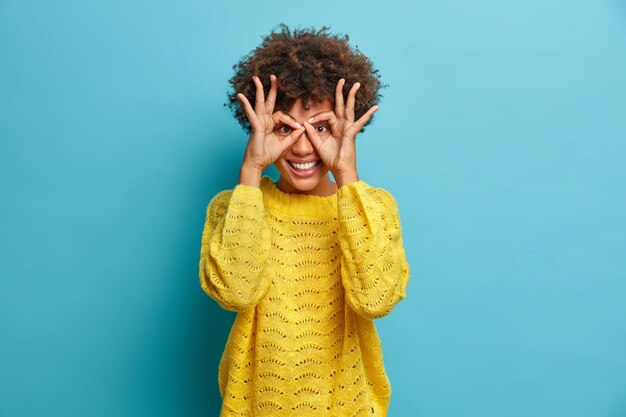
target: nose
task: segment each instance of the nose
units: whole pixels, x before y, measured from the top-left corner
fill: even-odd
[[[292,146],[291,149],[294,154],[303,155],[307,155],[313,152],[315,149],[314,147],[308,138],[306,132],[303,132]]]

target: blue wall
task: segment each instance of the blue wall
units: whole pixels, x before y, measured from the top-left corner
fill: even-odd
[[[623,0],[431,1],[339,2],[324,0],[308,4],[295,2],[97,1],[60,0],[55,2],[0,0],[0,170],[1,176],[0,415],[62,417],[218,416],[217,365],[235,314],[223,310],[201,291],[197,276],[201,233],[206,205],[215,192],[235,186],[247,137],[222,106],[232,65],[279,22],[303,26],[329,24],[372,58],[388,85],[375,120],[359,142],[358,170],[363,181],[389,189],[397,197],[412,275],[407,296],[389,316],[377,321],[393,391],[389,416],[439,417],[626,416],[626,4]]]

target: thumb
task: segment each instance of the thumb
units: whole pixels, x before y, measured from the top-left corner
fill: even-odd
[[[304,132],[304,127],[300,127],[299,129],[293,130],[291,134],[286,138],[282,140],[283,146],[283,152],[296,143],[301,134]]]

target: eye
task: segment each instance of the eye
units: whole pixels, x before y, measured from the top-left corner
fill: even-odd
[[[326,133],[328,131],[328,127],[324,125],[319,125],[315,127],[316,132],[319,133]]]
[[[287,125],[283,125],[277,128],[278,132],[282,134],[287,134],[291,133],[291,127]]]

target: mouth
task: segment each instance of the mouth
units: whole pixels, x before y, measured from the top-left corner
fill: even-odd
[[[310,176],[318,170],[321,163],[321,159],[319,159],[314,162],[310,162],[305,164],[297,164],[291,161],[287,160],[286,161],[290,167],[291,171],[296,175],[300,177],[306,177]]]

